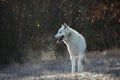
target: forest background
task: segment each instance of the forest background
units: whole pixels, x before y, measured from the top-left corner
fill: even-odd
[[[65,56],[64,52],[66,51],[66,48],[63,43],[58,45],[56,43],[54,36],[57,32],[57,31],[61,26],[61,24],[66,23],[71,27],[78,31],[81,34],[85,37],[87,44],[87,51],[102,51],[107,49],[120,48],[120,1],[118,0],[0,0],[0,65],[8,65],[12,63],[17,63],[15,62],[24,63],[25,61],[29,61],[35,58],[40,58],[41,53],[44,51],[44,52],[48,51],[49,52],[53,51],[56,56],[60,55]]]

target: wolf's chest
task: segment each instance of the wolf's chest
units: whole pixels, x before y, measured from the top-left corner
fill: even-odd
[[[80,53],[79,48],[77,45],[75,46],[70,46],[68,47],[68,51],[71,56],[79,56]]]

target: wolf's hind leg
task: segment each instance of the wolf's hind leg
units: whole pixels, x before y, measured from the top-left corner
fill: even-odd
[[[78,60],[78,72],[83,72],[84,70],[84,56],[80,56]]]

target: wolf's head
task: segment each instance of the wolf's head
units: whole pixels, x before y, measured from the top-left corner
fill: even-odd
[[[69,27],[65,22],[62,26],[61,24],[61,28],[57,31],[59,32],[55,35],[55,39],[57,39],[57,43],[59,43],[63,41],[64,39],[65,36],[66,38],[68,31]]]

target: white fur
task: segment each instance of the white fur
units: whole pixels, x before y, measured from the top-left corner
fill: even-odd
[[[78,63],[78,72],[80,72],[84,71],[84,66],[83,61],[85,57],[86,43],[86,42],[83,36],[73,29],[68,26],[68,25],[64,23],[64,25],[62,25],[60,29],[59,28],[57,35],[56,33],[55,38],[59,38],[60,36],[64,36],[63,41],[67,46],[67,47],[70,57],[72,67],[71,65],[71,71],[72,73],[76,71],[75,70],[76,59]]]

